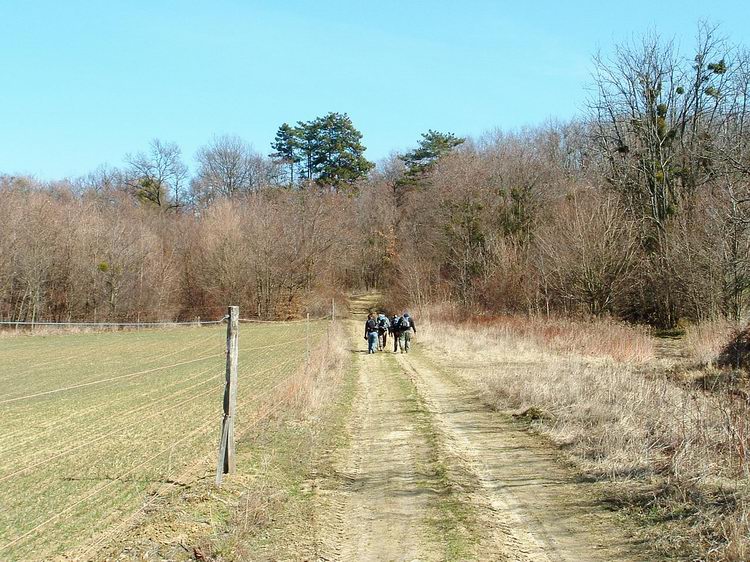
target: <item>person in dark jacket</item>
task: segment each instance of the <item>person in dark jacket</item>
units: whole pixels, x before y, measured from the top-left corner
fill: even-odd
[[[393,339],[394,345],[394,353],[398,352],[399,346],[399,341],[400,333],[398,327],[401,317],[398,315],[394,315],[390,322],[391,326],[390,331]]]
[[[398,324],[399,334],[398,340],[401,353],[408,353],[411,347],[412,333],[412,329],[416,335],[416,326],[413,318],[409,314],[408,312],[404,312]]]
[[[370,313],[365,324],[365,331],[364,338],[368,343],[368,354],[373,354],[377,352],[378,340],[378,325],[374,314]]]

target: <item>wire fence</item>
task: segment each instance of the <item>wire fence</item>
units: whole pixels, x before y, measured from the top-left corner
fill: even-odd
[[[226,317],[219,320],[209,321],[196,320],[192,321],[174,321],[152,322],[59,322],[37,321],[0,321],[0,326],[30,326],[34,327],[45,326],[86,327],[102,328],[125,327],[141,327],[145,328],[158,327],[197,325],[213,325],[220,324],[226,320]]]
[[[211,321],[175,323],[101,323],[96,326],[139,327],[144,331],[97,332],[4,340],[0,346],[0,505],[0,559],[9,560],[61,556],[85,544],[84,557],[118,535],[163,494],[174,488],[168,484],[178,475],[211,472],[210,460],[215,458],[222,413],[226,344],[225,318]],[[312,350],[323,342],[331,323],[320,320],[273,322],[242,318],[236,435],[242,435],[286,405],[282,390],[304,373]],[[92,327],[94,323],[33,323],[39,325]],[[0,326],[17,324],[13,322],[0,322]]]
[[[145,328],[183,326],[198,326],[215,325],[223,323],[228,319],[226,315],[217,320],[201,320],[199,316],[194,320],[147,322],[97,322],[75,321],[31,321],[9,320],[0,320],[0,327],[70,327],[107,328]],[[270,320],[254,318],[239,318],[240,323],[253,324],[267,324],[272,325],[281,324],[307,323],[307,319]],[[326,315],[315,320],[332,320],[332,315]]]

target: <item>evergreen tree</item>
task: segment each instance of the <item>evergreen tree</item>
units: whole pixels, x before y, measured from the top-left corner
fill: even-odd
[[[314,162],[319,142],[317,130],[314,125],[314,121],[306,122],[299,121],[295,130],[300,161],[303,163],[303,166],[300,178],[300,183],[306,182],[308,183],[314,180]]]
[[[275,139],[271,146],[275,152],[270,155],[270,157],[278,160],[289,167],[289,186],[294,186],[294,173],[295,165],[300,162],[299,151],[299,141],[297,129],[284,122],[279,128],[276,134]]]
[[[367,174],[375,165],[364,157],[365,147],[361,144],[362,134],[354,126],[348,115],[333,112],[308,122],[299,121],[294,128],[284,123],[279,129],[272,147],[276,152],[270,156],[290,165],[290,183],[293,183],[292,168],[295,164],[300,164],[298,175],[300,185],[313,181],[320,186],[331,187],[338,191],[351,189],[357,180]]]
[[[364,176],[373,168],[374,164],[368,161],[363,154],[366,149],[361,143],[362,135],[354,126],[348,114],[330,113],[325,116],[314,120],[309,125],[312,130],[317,141],[312,162],[315,180],[318,185],[332,187],[337,190],[350,189],[356,180]]]
[[[439,159],[451,152],[454,148],[465,142],[465,138],[457,137],[451,133],[442,133],[430,129],[427,133],[423,133],[417,148],[400,156],[407,168],[403,178],[397,182],[397,186],[413,186],[424,182],[427,176]]]

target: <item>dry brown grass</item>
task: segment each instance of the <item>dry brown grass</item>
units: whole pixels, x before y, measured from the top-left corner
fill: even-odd
[[[347,352],[347,341],[340,322],[328,326],[326,335],[321,343],[311,351],[309,358],[300,370],[299,376],[294,379],[287,389],[287,401],[282,408],[285,413],[294,415],[299,419],[305,419],[312,415],[316,415],[335,393],[349,356]]]
[[[109,326],[105,324],[85,326],[69,325],[62,324],[58,326],[23,326],[17,329],[15,327],[7,325],[0,327],[0,339],[13,338],[54,336],[121,332],[138,332],[157,329],[180,329],[186,327],[201,327],[201,323],[181,323],[163,322],[156,326],[144,325],[140,327],[130,326]]]
[[[726,320],[717,320],[689,326],[682,340],[683,345],[691,360],[700,365],[706,366],[714,365],[723,350],[738,331],[737,324]]]
[[[559,319],[506,317],[491,325],[500,329],[506,338],[520,338],[531,341],[541,346],[557,352],[578,354],[596,357],[608,357],[620,362],[646,362],[654,358],[654,348],[652,338],[644,327],[632,326],[610,320],[600,320],[588,322]]]
[[[608,357],[620,362],[632,362],[645,363],[655,358],[654,341],[647,327],[627,324],[610,319],[574,320],[569,318],[536,316],[513,316],[466,318],[455,305],[447,303],[428,307],[420,311],[419,317],[435,324],[486,328],[491,330],[493,335],[508,340],[535,344],[545,349],[562,353],[571,353],[595,357]]]
[[[750,409],[744,401],[675,384],[665,375],[646,365],[654,350],[647,333],[611,322],[585,323],[505,318],[485,325],[426,325],[422,331],[433,346],[447,355],[460,374],[481,388],[489,404],[498,409],[532,413],[534,428],[567,450],[585,472],[598,477],[649,485],[654,493],[642,512],[685,519],[676,536],[662,537],[670,550],[676,544],[689,551],[699,544],[701,554],[707,560],[747,560],[748,545],[747,479],[750,475],[748,452],[750,445]]]
[[[97,329],[80,327],[70,328],[42,327],[35,327],[33,330],[27,327],[16,329],[12,327],[3,327],[0,331],[0,339],[46,336],[66,334],[82,334],[98,332],[108,332],[115,331],[110,328],[104,329]]]

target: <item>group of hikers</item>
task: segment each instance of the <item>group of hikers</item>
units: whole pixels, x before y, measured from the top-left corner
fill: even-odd
[[[408,353],[411,347],[412,331],[416,334],[416,328],[414,320],[408,312],[404,312],[402,316],[394,315],[390,318],[381,312],[378,314],[371,312],[366,320],[364,337],[368,344],[368,354],[373,354],[379,351],[384,351],[387,345],[388,335],[391,334],[394,344],[393,352]]]

